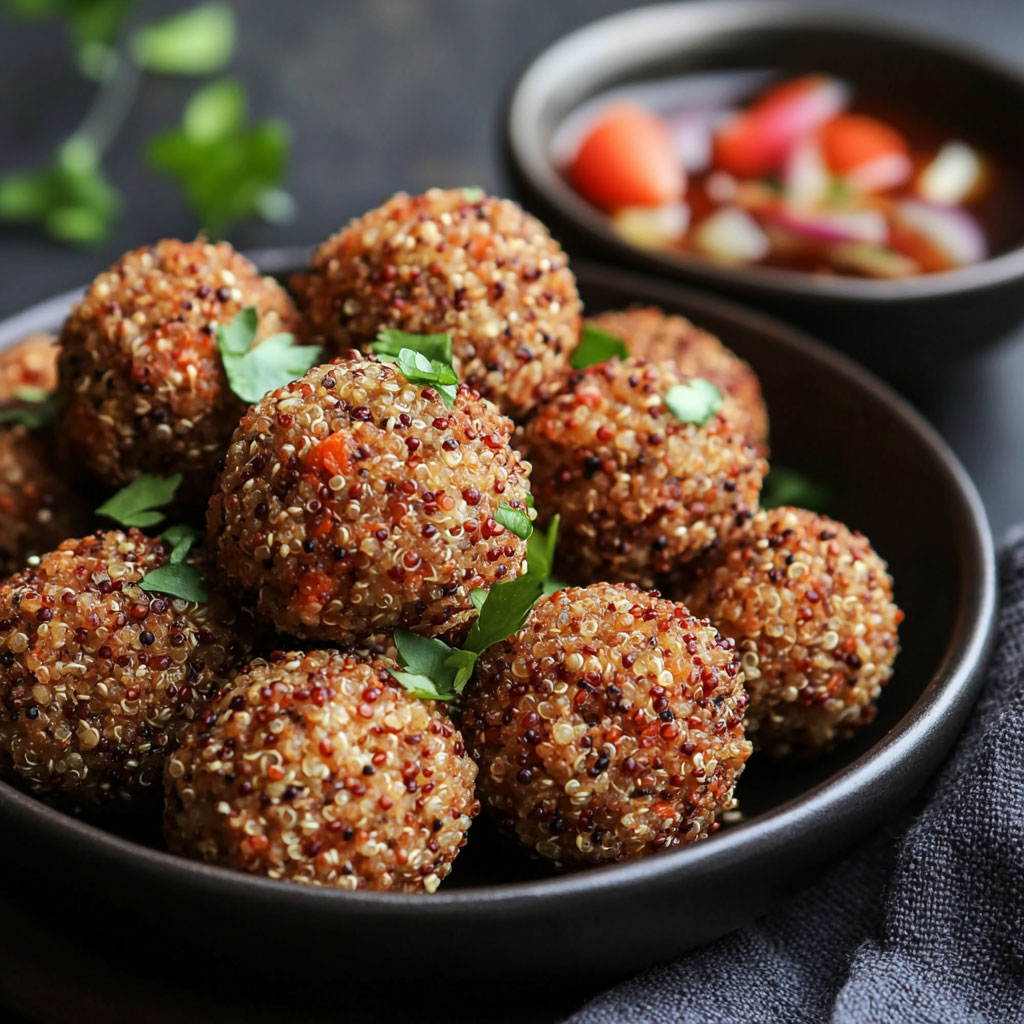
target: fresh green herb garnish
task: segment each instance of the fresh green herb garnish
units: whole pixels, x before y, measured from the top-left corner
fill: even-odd
[[[452,341],[451,335],[446,333],[429,335],[415,334],[394,329],[386,328],[380,330],[375,341],[369,347],[384,361],[395,362],[404,348],[420,353],[429,359],[444,363],[451,368],[453,364]]]
[[[173,546],[168,560],[172,564],[179,564],[183,561],[199,538],[199,533],[193,528],[186,524],[177,524],[164,531],[161,537]]]
[[[0,221],[39,225],[52,237],[68,243],[89,245],[105,237],[120,208],[119,196],[104,174],[96,147],[85,138],[73,137],[62,147],[54,164],[38,170],[8,175],[0,179]]]
[[[822,511],[829,501],[830,495],[828,488],[810,480],[799,472],[779,464],[772,464],[770,471],[764,481],[760,501],[762,507],[768,509],[784,506],[795,506],[817,512]]]
[[[575,369],[583,369],[606,362],[614,358],[626,359],[629,355],[628,347],[622,339],[591,324],[585,324],[582,331],[580,343],[570,356],[570,365]]]
[[[301,377],[320,360],[322,351],[319,346],[296,346],[294,336],[289,333],[276,334],[253,347],[258,327],[259,317],[255,307],[247,307],[237,313],[228,326],[219,325],[217,331],[218,344],[229,385],[236,396],[247,403],[255,403],[268,393]]]
[[[419,352],[403,348],[395,361],[395,365],[410,383],[431,386],[437,391],[444,405],[449,408],[454,408],[459,380],[458,376],[449,364],[426,356]]]
[[[275,120],[246,124],[246,99],[241,84],[231,79],[215,82],[196,93],[185,109],[181,127],[164,132],[150,141],[147,152],[150,165],[178,181],[204,230],[214,237],[221,238],[230,223],[256,215],[271,221],[287,220],[294,206],[290,196],[279,188],[285,173],[290,145],[285,127]]]
[[[495,521],[509,530],[521,539],[525,540],[529,538],[533,531],[533,525],[528,515],[524,512],[503,503],[498,506],[494,517]]]
[[[148,528],[164,521],[165,513],[157,510],[171,502],[182,480],[181,473],[164,478],[144,473],[114,495],[96,510],[97,514],[113,520],[123,526],[128,527]]]
[[[170,562],[163,566],[148,572],[139,584],[144,591],[160,593],[195,603],[205,603],[209,600],[205,576],[196,565]]]
[[[231,8],[222,3],[205,3],[138,30],[131,39],[131,53],[138,66],[148,71],[163,74],[203,75],[217,71],[229,61],[234,51],[236,34],[235,18]]]
[[[31,431],[42,429],[52,423],[56,417],[57,411],[56,400],[51,393],[39,388],[31,387],[24,387],[17,390],[14,395],[15,403],[0,407],[0,424],[21,424]]]
[[[686,382],[675,385],[670,389],[664,400],[667,408],[680,422],[703,426],[721,409],[723,402],[723,394],[713,383],[701,378],[695,378]]]
[[[400,684],[416,696],[432,699],[452,701],[460,694],[471,677],[478,657],[489,647],[507,638],[522,628],[536,604],[544,594],[552,566],[560,517],[555,516],[546,532],[533,530],[528,541],[527,572],[513,580],[498,582],[487,591],[475,590],[469,595],[479,615],[460,651],[435,638],[424,638],[403,629],[395,630],[394,638],[402,671],[392,673]]]

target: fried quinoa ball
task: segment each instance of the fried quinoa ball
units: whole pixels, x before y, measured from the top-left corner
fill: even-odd
[[[61,335],[60,376],[60,432],[66,464],[85,467],[104,484],[115,489],[146,472],[165,476],[179,471],[187,477],[183,493],[206,500],[217,460],[221,457],[245,406],[229,389],[218,350],[216,326],[228,324],[241,309],[252,305],[259,311],[258,341],[296,326],[297,316],[288,293],[274,281],[260,276],[254,265],[226,243],[186,242],[170,239],[128,253],[95,279],[66,322]]]
[[[578,340],[582,309],[567,257],[542,224],[511,201],[492,198],[475,189],[433,190],[418,196],[399,194],[345,228],[318,248],[311,271],[301,285],[307,334],[337,354],[372,343],[382,326],[423,334],[449,332],[453,335],[455,367],[461,379],[515,418],[552,390]]]
[[[0,426],[0,577],[19,569],[28,557],[50,550],[67,537],[77,535],[88,521],[84,503],[69,486],[65,476],[56,469],[55,443],[52,431],[44,427],[36,432],[21,424],[13,422]],[[49,393],[56,386],[56,351],[52,334],[34,334],[0,354],[0,405],[18,405],[19,394],[25,388]]]
[[[133,530],[100,532],[80,540],[70,540],[0,586],[0,774],[36,794],[71,809],[134,807],[159,793],[163,756],[180,727],[194,716],[203,699],[227,682],[245,654],[231,629],[215,617],[215,606],[200,606],[142,590],[137,584],[147,572],[165,563],[168,553],[163,544]]]
[[[311,369],[303,378],[267,395],[247,412],[235,433],[208,512],[208,532],[215,559],[232,588],[248,593],[261,615],[284,633],[347,648],[399,626],[457,640],[476,615],[469,592],[520,575],[527,544],[493,519],[500,503],[526,510],[529,468],[509,444],[513,424],[463,384],[450,410],[432,387],[411,383],[392,365],[358,357]]]
[[[462,730],[469,750],[479,766],[478,791],[505,831],[514,833],[530,850],[563,866],[619,861],[705,837],[717,828],[717,816],[734,806],[733,787],[751,750],[742,727],[747,700],[734,644],[683,607],[633,585],[597,583],[583,589],[568,588],[541,600],[527,624],[512,638],[488,650],[481,658],[477,674],[463,695]]]
[[[670,361],[686,377],[707,379],[735,401],[734,424],[761,453],[768,453],[768,416],[758,377],[748,363],[736,356],[714,335],[696,326],[683,316],[667,314],[655,307],[639,307],[624,311],[603,313],[588,320],[590,324],[625,341],[631,355],[653,362]]]
[[[166,765],[165,837],[172,851],[216,864],[277,879],[338,888],[433,892],[449,873],[479,806],[473,789],[477,771],[443,705],[413,697],[396,684],[389,672],[398,666],[386,658],[319,650],[308,653],[278,653],[247,666],[201,720],[195,721]]]
[[[666,408],[664,398],[673,386],[685,380],[667,363],[654,364],[632,358],[593,366],[572,376],[565,391],[541,404],[517,434],[517,443],[531,461],[533,490],[538,508],[549,514],[560,512],[559,571],[572,582],[585,583],[595,579],[625,580],[651,586],[655,576],[699,554],[716,542],[719,534],[754,513],[767,465],[735,427],[731,401],[703,427],[681,421]]]
[[[754,744],[776,756],[817,753],[830,749],[875,717],[875,702],[889,678],[898,649],[897,628],[904,616],[893,601],[892,580],[884,563],[865,537],[830,519],[802,509],[783,507],[761,512],[732,536],[699,569],[686,601],[696,614],[706,615],[722,633],[738,642],[750,697],[749,730]]]
[[[90,521],[86,503],[69,485],[65,476],[56,470],[54,455],[54,443],[50,432],[36,433],[18,424],[0,428],[0,578],[22,567],[28,558],[53,549],[66,538],[78,534]]]
[[[57,380],[57,361],[58,353],[53,335],[42,333],[36,333],[26,337],[16,344],[0,353],[0,402],[6,402],[15,398],[20,390],[27,388],[50,392],[55,389]]]

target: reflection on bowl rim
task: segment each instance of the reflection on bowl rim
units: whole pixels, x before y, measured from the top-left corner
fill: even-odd
[[[962,268],[895,280],[820,275],[775,267],[729,267],[690,253],[641,248],[623,239],[612,229],[609,217],[580,196],[552,163],[546,142],[538,137],[539,114],[566,75],[563,70],[569,55],[622,52],[637,46],[636,59],[642,61],[653,44],[661,44],[657,56],[667,57],[689,48],[678,40],[687,32],[715,35],[758,26],[783,29],[788,26],[876,35],[1001,78],[1024,95],[1024,73],[999,58],[945,36],[902,22],[845,9],[828,10],[802,0],[736,0],[728,3],[702,0],[639,7],[594,21],[558,39],[531,62],[514,88],[507,112],[506,136],[510,154],[520,173],[545,200],[597,243],[629,254],[630,259],[656,271],[678,270],[721,286],[738,285],[767,294],[783,294],[810,300],[848,299],[879,303],[909,301],[983,290],[1024,276],[1024,240],[1015,248]],[[669,20],[674,24],[671,34],[664,31]],[[569,65],[575,69],[582,62],[575,58]]]

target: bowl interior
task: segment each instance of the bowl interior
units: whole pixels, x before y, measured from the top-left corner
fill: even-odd
[[[960,270],[891,282],[822,276],[775,268],[723,268],[686,252],[639,251],[613,233],[605,216],[570,188],[552,159],[552,144],[567,119],[596,96],[623,85],[650,83],[701,72],[764,69],[793,74],[826,72],[847,80],[870,95],[889,99],[894,109],[915,113],[955,137],[961,131],[998,156],[1024,189],[1024,138],[1015,128],[1016,112],[1024,101],[1024,78],[995,62],[901,25],[801,3],[668,4],[637,9],[598,21],[563,38],[537,58],[520,81],[510,103],[508,122],[510,154],[520,178],[551,214],[602,247],[639,254],[644,262],[706,276],[813,296],[845,295],[867,298],[906,296],[970,286],[1024,270],[1024,230],[1016,217],[1005,219],[1007,235],[996,240],[1003,255]]]
[[[782,325],[682,289],[584,265],[576,269],[589,311],[649,302],[692,317],[750,361],[761,377],[771,414],[773,458],[828,486],[830,512],[867,534],[893,570],[898,601],[907,613],[895,675],[881,700],[879,717],[856,740],[824,760],[785,767],[754,758],[737,787],[746,820],[704,843],[624,864],[558,877],[528,860],[480,819],[449,881],[435,897],[314,890],[239,875],[161,853],[154,821],[117,836],[60,814],[0,783],[0,818],[4,835],[19,839],[0,843],[0,859],[51,879],[66,878],[79,897],[166,932],[223,957],[219,935],[194,926],[229,907],[235,927],[278,947],[283,928],[297,928],[322,938],[319,955],[324,962],[342,948],[373,977],[383,968],[369,940],[387,941],[395,955],[456,978],[465,967],[496,978],[512,955],[525,973],[584,976],[600,967],[625,972],[718,935],[752,917],[905,802],[944,756],[970,706],[992,630],[995,588],[991,541],[975,491],[948,449],[908,406],[868,374]],[[66,295],[0,326],[0,348],[30,330],[55,328],[69,303]],[[257,254],[261,267],[285,277],[302,256],[288,252]],[[450,945],[450,970],[421,955],[424,942],[435,941],[440,927]],[[666,906],[657,929],[641,923],[654,899]],[[496,933],[506,953],[494,958]],[[69,856],[78,870],[66,872]]]

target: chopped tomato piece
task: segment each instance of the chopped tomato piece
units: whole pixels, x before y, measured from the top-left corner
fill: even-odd
[[[838,175],[845,175],[859,167],[883,158],[897,157],[909,160],[909,147],[902,135],[886,123],[866,115],[847,113],[834,118],[823,126],[820,133],[821,146],[828,168]]]
[[[351,436],[347,431],[336,431],[319,443],[306,455],[306,463],[317,470],[325,471],[334,476],[346,476],[350,473],[351,465],[349,458],[349,447],[352,441]]]
[[[798,142],[841,111],[846,101],[846,90],[840,83],[828,77],[815,75],[803,77],[783,83],[768,91],[753,105],[724,124],[715,135],[713,150],[715,167],[743,178],[762,176],[779,170],[791,150]]]
[[[669,127],[661,118],[636,103],[621,103],[613,106],[604,112],[585,137],[570,168],[571,178],[581,193],[599,206],[611,210],[632,206],[659,206],[679,198],[685,187],[685,173],[674,147]]]

